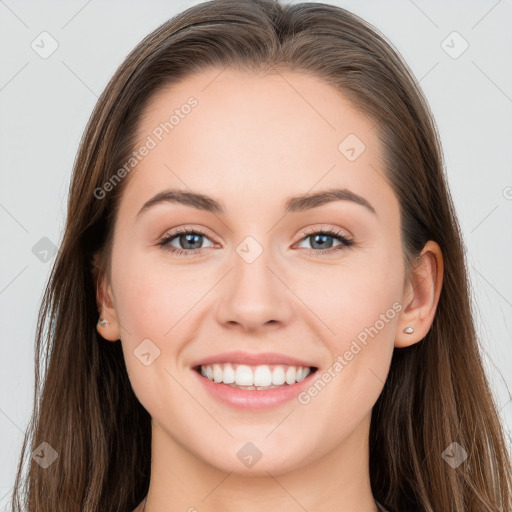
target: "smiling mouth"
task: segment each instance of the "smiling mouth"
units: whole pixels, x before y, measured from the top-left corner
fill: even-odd
[[[218,384],[223,384],[237,389],[248,390],[255,390],[260,391],[292,386],[306,378],[317,371],[318,367],[297,366],[281,364],[273,365],[258,365],[252,366],[234,363],[212,363],[214,364],[200,365],[192,368],[204,378]]]

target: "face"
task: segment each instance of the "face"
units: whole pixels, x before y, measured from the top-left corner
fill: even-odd
[[[138,147],[149,148],[128,176],[115,226],[110,291],[114,306],[106,316],[118,324],[125,361],[134,392],[150,414],[161,441],[176,445],[199,461],[229,472],[278,474],[313,463],[367,435],[372,408],[384,385],[391,359],[404,290],[404,273],[398,201],[383,176],[382,153],[373,121],[354,109],[339,91],[317,78],[292,72],[261,76],[249,72],[209,70],[191,77],[153,97],[138,128]],[[317,371],[296,373],[297,384],[285,384],[273,389],[241,390],[201,375],[195,368],[202,361],[229,363],[238,379],[257,377],[261,388],[269,378],[294,380],[291,368],[302,364]],[[191,198],[147,202],[159,194],[170,190],[208,195],[195,206]],[[230,370],[220,363],[209,377],[230,381]],[[343,191],[308,200],[292,199],[328,191]],[[253,469],[247,459],[262,454]]]

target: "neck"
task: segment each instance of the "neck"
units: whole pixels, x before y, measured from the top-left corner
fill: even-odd
[[[169,509],[171,503],[174,510],[183,510],[207,512],[234,512],[242,509],[246,512],[259,512],[263,503],[267,512],[278,512],[299,506],[306,510],[322,510],[326,512],[379,512],[378,508],[372,495],[369,474],[369,460],[368,439],[370,415],[343,442],[328,453],[319,453],[317,457],[304,458],[302,465],[292,471],[280,472],[277,463],[272,470],[261,469],[248,475],[218,469],[192,453],[165,432],[156,421],[152,421],[152,450],[151,477],[145,512],[158,512]],[[236,445],[245,443],[236,441]]]

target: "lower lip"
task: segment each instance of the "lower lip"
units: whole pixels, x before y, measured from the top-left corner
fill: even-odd
[[[312,372],[304,379],[297,383],[267,390],[247,390],[235,388],[222,383],[217,383],[208,379],[195,370],[192,370],[205,388],[213,397],[220,401],[230,405],[238,409],[252,410],[276,407],[297,397],[305,388],[311,384],[312,380],[318,371]]]

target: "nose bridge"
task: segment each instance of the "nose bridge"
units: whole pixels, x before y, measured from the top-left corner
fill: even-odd
[[[272,258],[270,246],[268,239],[265,246],[252,236],[247,236],[235,249],[236,254],[233,258],[234,272],[233,278],[236,289],[236,293],[243,295],[256,296],[262,293],[268,294],[272,292],[271,287],[275,286],[271,279],[272,275],[269,268],[272,264]]]
[[[282,281],[275,275],[276,269],[275,258],[273,258],[270,243],[270,236],[260,241],[252,236],[248,236],[235,247],[232,259],[232,270],[226,284],[217,309],[218,321],[225,324],[235,322],[242,325],[247,329],[255,329],[268,323],[285,322],[289,320],[292,310],[289,293]]]

